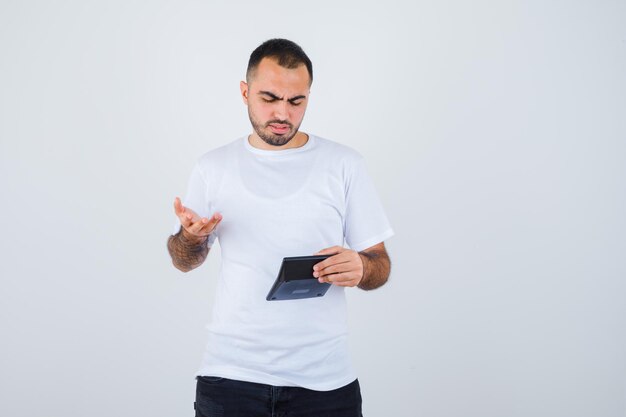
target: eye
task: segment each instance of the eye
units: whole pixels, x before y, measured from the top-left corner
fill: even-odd
[[[272,103],[276,101],[276,99],[267,99],[263,98],[263,101],[267,103]]]
[[[300,101],[296,102],[291,102],[289,103],[295,106],[298,106],[303,103]]]

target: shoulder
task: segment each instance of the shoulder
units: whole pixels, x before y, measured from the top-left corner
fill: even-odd
[[[323,137],[314,135],[318,145],[319,151],[326,158],[334,163],[344,167],[352,166],[359,163],[364,159],[361,153],[351,147]]]
[[[241,145],[242,138],[239,138],[226,144],[210,150],[206,152],[199,157],[197,161],[200,165],[218,161],[229,157],[233,154],[237,147]]]
[[[241,146],[242,139],[239,138],[226,144],[210,150],[198,157],[196,161],[196,167],[204,174],[205,174],[211,171],[232,165],[231,162],[234,155],[238,147]]]

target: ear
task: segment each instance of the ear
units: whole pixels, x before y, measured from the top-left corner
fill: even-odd
[[[240,89],[242,97],[244,104],[248,105],[248,96],[249,92],[248,85],[246,82],[242,81],[240,83]]]

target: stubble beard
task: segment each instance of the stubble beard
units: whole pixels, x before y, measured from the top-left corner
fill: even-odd
[[[289,122],[277,120],[270,120],[264,125],[256,120],[248,110],[249,118],[254,130],[261,139],[270,146],[282,146],[290,142],[297,133],[299,129],[299,124],[296,128]],[[290,128],[290,131],[282,135],[276,135],[267,131],[270,123],[288,124]]]

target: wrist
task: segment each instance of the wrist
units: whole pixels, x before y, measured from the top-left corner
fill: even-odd
[[[367,255],[361,252],[357,252],[361,260],[362,266],[362,276],[360,281],[359,282],[358,287],[362,284],[365,279],[366,275],[367,265],[369,261]]]

